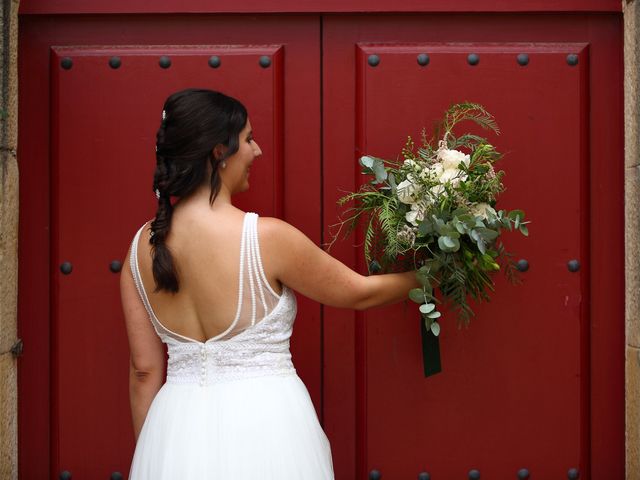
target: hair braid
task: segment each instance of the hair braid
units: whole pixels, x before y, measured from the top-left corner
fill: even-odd
[[[158,198],[158,207],[155,218],[151,223],[151,233],[150,242],[152,246],[152,269],[157,291],[164,289],[176,293],[178,289],[177,273],[170,250],[166,244],[166,239],[170,230],[173,208],[170,197],[169,187],[172,182],[172,168],[162,154],[164,144],[165,124],[164,120],[157,133],[156,158],[157,164],[154,176],[154,190],[159,193]]]

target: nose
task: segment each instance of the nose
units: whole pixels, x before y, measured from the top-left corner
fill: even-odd
[[[254,151],[254,156],[257,157],[263,154],[258,144],[255,141],[253,142],[255,146]]]

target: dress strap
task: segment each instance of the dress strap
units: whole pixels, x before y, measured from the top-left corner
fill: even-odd
[[[236,313],[233,321],[225,331],[214,337],[209,341],[217,340],[224,337],[234,330],[240,319],[244,294],[243,290],[244,286],[243,277],[243,272],[245,261],[245,257],[247,230],[248,219],[249,215],[245,214],[243,221],[240,249],[239,269],[238,290],[238,299]]]
[[[130,266],[136,288],[141,299],[157,334],[161,337],[165,335],[173,337],[179,335],[167,329],[159,322],[151,306],[140,274],[138,262],[138,257],[137,253],[140,236],[146,225],[146,222],[137,232],[131,244],[130,262]]]
[[[279,298],[279,296],[272,288],[266,278],[260,253],[258,231],[258,215],[254,213],[249,213],[249,222],[247,226],[247,241],[249,246],[247,254],[249,281],[251,288],[251,297],[252,307],[251,326],[255,325],[256,321],[256,304],[259,301],[262,308],[261,313],[266,316],[273,302],[273,297]]]

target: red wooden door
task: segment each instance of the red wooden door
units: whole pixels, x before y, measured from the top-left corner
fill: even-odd
[[[100,19],[59,21],[35,20],[23,23],[22,89],[34,95],[22,99],[21,151],[23,219],[21,226],[23,251],[37,252],[38,258],[22,258],[21,292],[30,292],[39,272],[51,279],[50,311],[46,297],[21,298],[21,335],[28,346],[21,363],[21,412],[49,410],[48,415],[21,415],[20,466],[21,478],[57,478],[65,470],[75,478],[108,478],[115,471],[127,476],[134,446],[128,401],[128,349],[120,305],[117,269],[137,228],[155,213],[156,201],[150,185],[155,164],[154,144],[164,98],[176,90],[193,86],[220,90],[242,100],[247,107],[255,136],[264,153],[254,166],[250,191],[236,199],[240,208],[286,219],[320,243],[320,69],[318,17],[268,19],[249,29],[248,19],[216,17],[172,21],[170,28],[160,22],[111,22]],[[297,370],[306,383],[320,415],[320,306],[300,297],[292,351]],[[50,188],[36,199],[29,195],[50,167]],[[50,335],[51,351],[46,348],[46,335]],[[50,219],[45,213],[50,200]],[[195,46],[156,46],[160,44]]]
[[[565,478],[568,468],[579,468],[582,478],[622,479],[624,462],[623,301],[621,18],[619,14],[531,15],[351,15],[343,11],[367,9],[355,2],[331,8],[337,14],[320,17],[321,4],[305,4],[306,15],[46,16],[61,13],[147,12],[138,2],[70,2],[68,7],[38,2],[20,24],[20,139],[21,192],[19,333],[26,347],[19,366],[19,466],[22,478],[55,478],[66,469],[76,478],[107,478],[113,471],[127,472],[133,447],[127,398],[127,350],[112,260],[122,261],[133,231],[155,211],[151,182],[154,136],[162,101],[172,90],[193,85],[224,90],[245,101],[264,155],[240,206],[267,215],[278,215],[305,231],[316,242],[329,240],[337,212],[335,199],[361,182],[355,160],[364,152],[393,157],[411,132],[415,137],[423,125],[429,126],[451,102],[469,99],[485,104],[501,124],[503,135],[492,139],[499,150],[509,153],[502,162],[508,189],[502,199],[505,207],[522,206],[533,221],[530,239],[509,238],[511,250],[531,264],[521,286],[513,287],[500,280],[492,303],[481,306],[470,329],[457,331],[452,320],[443,321],[442,345],[444,373],[426,380],[421,375],[417,312],[405,305],[359,314],[345,310],[323,309],[301,297],[292,347],[296,367],[309,389],[331,441],[337,480],[363,479],[375,468],[387,479],[416,477],[423,470],[436,478],[462,478],[474,467],[486,478],[516,478],[517,469],[528,468],[533,478]],[[356,241],[336,243],[331,253],[364,272]],[[477,2],[432,2],[434,10],[475,9]],[[552,8],[596,10],[597,0]],[[580,272],[570,274],[565,265],[573,258],[582,262]],[[416,64],[418,52],[431,55],[426,68]],[[250,2],[232,7],[249,13],[259,8]],[[481,63],[470,67],[467,54],[478,53]],[[526,67],[516,63],[519,52],[530,56]],[[66,260],[74,267],[68,276],[59,269]],[[161,54],[172,60],[169,68],[159,67]],[[366,62],[372,53],[381,59],[375,68]],[[222,61],[217,69],[207,63],[214,54]],[[567,54],[577,54],[577,65],[567,64]],[[263,68],[258,61],[264,54],[271,62]],[[421,9],[409,1],[397,8]],[[295,8],[283,0],[281,11]],[[610,0],[604,10],[617,11]],[[118,69],[108,63],[119,56]]]
[[[399,155],[408,134],[418,139],[423,126],[430,128],[452,102],[471,101],[481,103],[494,114],[504,134],[489,139],[506,156],[501,162],[507,188],[500,201],[503,208],[523,208],[532,222],[530,238],[508,237],[507,246],[531,265],[516,288],[499,277],[492,302],[477,306],[477,316],[468,329],[457,330],[453,315],[444,315],[441,347],[444,373],[425,379],[422,374],[419,317],[415,304],[390,307],[359,314],[327,309],[325,315],[325,427],[332,440],[338,478],[364,478],[375,469],[385,478],[416,478],[424,471],[434,478],[464,478],[475,469],[485,478],[515,478],[519,469],[527,469],[533,478],[566,478],[569,469],[578,469],[582,478],[622,478],[624,461],[622,323],[622,157],[621,126],[621,78],[619,18],[507,16],[486,18],[415,16],[385,17],[329,17],[323,24],[324,200],[325,225],[336,223],[336,200],[342,192],[356,189],[363,181],[355,160],[364,153],[392,159]],[[358,239],[336,245],[334,254],[365,272]],[[580,261],[580,271],[571,273],[566,266],[571,259]],[[430,62],[421,67],[416,56],[428,53]],[[470,65],[468,54],[479,55],[479,64]],[[487,133],[468,124],[470,130],[485,137]],[[517,61],[518,54],[527,54],[527,63]],[[367,62],[375,54],[380,62]]]

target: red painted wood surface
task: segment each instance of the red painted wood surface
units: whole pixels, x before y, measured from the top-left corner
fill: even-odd
[[[264,151],[252,181],[252,190],[238,197],[238,206],[268,216],[280,216],[303,230],[320,244],[320,80],[318,19],[274,18],[252,27],[252,34],[241,33],[245,23],[238,19],[222,18],[175,21],[168,27],[132,21],[122,36],[123,22],[35,19],[22,22],[20,77],[22,94],[20,98],[21,200],[21,233],[19,329],[26,346],[19,368],[20,412],[19,458],[21,478],[56,478],[61,470],[70,470],[75,478],[107,478],[114,470],[127,474],[134,445],[128,403],[128,351],[118,292],[118,276],[108,270],[111,260],[122,260],[136,228],[155,214],[155,199],[150,187],[155,160],[153,151],[162,103],[170,92],[189,86],[219,89],[240,98],[248,108],[256,138]],[[321,307],[300,297],[298,320],[292,341],[292,352],[297,370],[305,382],[320,415],[321,411]],[[173,64],[166,70],[158,66],[159,55],[170,55]],[[58,267],[65,260],[75,267],[69,276],[62,275]],[[215,70],[206,63],[211,55],[219,55],[222,65]],[[122,63],[119,69],[109,68],[108,59],[118,55]],[[273,62],[269,68],[259,66],[259,56],[268,55]],[[72,58],[73,66],[68,71],[59,66],[62,57]],[[193,45],[199,47],[154,47],[169,40],[170,45]],[[79,42],[101,47],[65,47]]]
[[[129,13],[286,13],[294,12],[307,13],[396,12],[517,12],[523,13],[536,12],[622,12],[622,2],[618,0],[475,0],[457,0],[453,2],[449,0],[405,0],[401,2],[384,0],[307,0],[303,2],[296,0],[281,0],[268,2],[263,0],[241,0],[234,2],[215,0],[192,0],[188,2],[177,2],[173,0],[158,0],[154,2],[143,0],[93,0],[89,2],[82,0],[21,0],[20,14],[45,14],[110,13],[114,14]]]
[[[256,165],[250,192],[238,199],[238,207],[257,211],[266,216],[282,216],[283,183],[282,174],[282,146],[283,130],[281,111],[283,86],[282,65],[282,46],[176,49],[171,48],[101,49],[55,48],[52,53],[52,229],[52,262],[54,270],[52,325],[52,406],[55,436],[52,451],[58,463],[53,472],[67,470],[82,478],[104,476],[104,471],[126,471],[130,454],[134,447],[128,420],[128,348],[120,314],[118,278],[107,269],[112,260],[122,260],[123,250],[137,226],[152,217],[157,203],[149,185],[155,166],[154,144],[160,111],[167,94],[189,86],[205,84],[242,100],[250,113],[254,132],[266,154]],[[55,267],[68,260],[75,266],[70,276],[55,272]],[[165,72],[158,67],[158,57],[168,55],[173,62]],[[211,55],[219,55],[222,64],[217,71],[209,67],[207,61]],[[108,61],[113,56],[119,56],[123,65],[117,69],[109,68]],[[272,60],[271,68],[262,68],[257,60],[264,55]],[[60,66],[64,57],[72,59],[73,67],[67,71]],[[87,432],[102,432],[87,442]],[[262,86],[254,89],[254,81]]]
[[[492,304],[480,306],[479,317],[469,330],[457,331],[450,321],[443,335],[444,374],[426,380],[421,377],[416,313],[393,308],[357,315],[347,310],[323,309],[302,298],[292,346],[294,361],[310,391],[331,441],[337,479],[365,478],[369,468],[379,468],[387,479],[396,471],[415,477],[420,470],[458,468],[463,476],[471,467],[515,476],[514,468],[559,472],[570,461],[577,461],[584,479],[623,479],[624,451],[624,411],[622,35],[621,14],[596,15],[482,15],[452,15],[374,15],[64,16],[22,15],[20,25],[20,186],[21,190],[19,332],[26,349],[19,362],[19,466],[22,478],[47,478],[56,474],[64,455],[88,454],[84,445],[117,442],[110,456],[93,452],[77,466],[78,473],[101,459],[100,476],[127,469],[124,451],[130,452],[129,412],[126,404],[123,330],[114,274],[108,270],[108,262],[122,256],[136,227],[153,214],[154,203],[149,184],[153,165],[123,164],[125,156],[142,160],[152,147],[162,89],[181,85],[180,71],[213,88],[220,82],[251,98],[262,130],[273,128],[264,158],[282,159],[282,167],[265,173],[282,184],[259,187],[269,205],[251,207],[262,214],[269,208],[320,242],[329,240],[336,213],[335,199],[359,183],[355,161],[366,148],[387,156],[399,151],[408,129],[430,121],[461,93],[475,93],[497,117],[505,133],[495,143],[510,151],[503,161],[508,189],[502,200],[525,208],[535,222],[528,242],[512,235],[512,249],[532,263],[523,286],[512,287],[501,281]],[[237,72],[210,69],[186,44],[207,52],[230,44],[275,49],[282,69],[269,84],[235,76],[250,69],[237,63]],[[529,163],[531,152],[521,149],[544,132],[553,152],[542,159],[553,184]],[[577,213],[554,225],[564,233],[561,246],[549,241],[548,212],[554,202]],[[30,3],[20,5],[24,13],[80,13],[78,2]],[[335,244],[331,253],[362,272],[361,250],[350,241]],[[565,1],[545,9],[619,11],[620,3]],[[173,51],[174,66],[148,77],[150,52]],[[231,7],[256,12],[320,7],[318,3],[295,7],[284,1],[275,6],[240,3]],[[57,267],[63,255],[81,248],[73,275],[62,278]],[[420,8],[453,12],[472,7],[469,2],[430,2]],[[525,42],[530,66],[518,67],[510,44]],[[569,275],[564,264],[574,250],[584,266],[578,275]],[[70,71],[58,70],[56,56],[70,52],[78,59]],[[421,70],[414,60],[417,47],[430,49],[431,63]],[[94,232],[100,217],[119,225],[101,237]],[[375,71],[363,63],[363,56],[375,49],[382,61]],[[578,67],[568,67],[561,59],[570,48],[581,54]],[[471,45],[481,56],[480,65],[471,68],[463,62]],[[324,4],[329,12],[359,9],[355,3]],[[108,68],[106,59],[116,52],[124,61],[119,71]],[[542,2],[509,2],[511,9],[543,8]],[[133,2],[108,4],[122,14],[141,6]],[[125,77],[141,94],[123,99]],[[497,12],[507,4],[476,2],[477,8]],[[78,419],[85,419],[92,428],[80,440]],[[88,367],[107,376],[84,382]],[[114,415],[105,434],[103,408]],[[281,154],[277,155],[277,125],[282,125]],[[79,322],[91,306],[98,311],[86,322]],[[75,210],[79,228],[67,236]],[[533,394],[545,402],[531,412]],[[564,143],[558,144],[557,127],[565,128]],[[540,304],[548,314],[531,320]],[[535,322],[553,329],[545,338]],[[60,302],[60,295],[76,296],[77,302]],[[549,454],[542,467],[532,455]],[[65,171],[68,154],[78,168]],[[280,96],[282,109],[266,101]],[[393,9],[379,2],[368,9]],[[558,431],[550,432],[551,419],[557,419]],[[250,208],[253,191],[241,201]],[[415,91],[425,85],[427,92],[416,98]],[[73,121],[82,134],[72,137]],[[113,364],[105,364],[108,346]],[[456,395],[467,393],[467,404]],[[508,311],[523,312],[510,319]],[[280,94],[270,88],[282,84]]]
[[[333,16],[323,23],[324,215],[326,226],[337,222],[336,198],[362,183],[355,161],[363,152],[385,157],[397,156],[409,133],[418,139],[421,126],[430,126],[453,101],[479,101],[495,114],[504,134],[490,140],[507,155],[502,161],[507,189],[501,200],[504,208],[523,207],[532,221],[530,240],[509,236],[509,248],[532,265],[521,286],[514,287],[499,278],[493,302],[478,306],[478,316],[469,328],[458,331],[452,318],[445,321],[441,342],[444,373],[426,380],[422,375],[417,309],[399,306],[358,314],[326,308],[325,335],[325,427],[333,443],[338,478],[363,478],[375,467],[387,478],[415,478],[422,470],[442,478],[463,478],[472,467],[493,478],[514,478],[520,467],[544,478],[563,477],[572,466],[581,470],[581,478],[607,479],[624,477],[623,358],[622,164],[621,43],[619,19],[580,17],[492,17],[480,25],[470,16],[450,18]],[[333,254],[364,272],[360,247],[353,249],[355,241],[334,245]],[[566,261],[578,258],[583,266],[578,274],[568,273]],[[415,62],[418,53],[428,53],[432,59],[426,68]],[[473,68],[466,63],[467,53],[479,53],[481,62]],[[521,68],[516,61],[517,53],[529,53],[530,65]],[[371,68],[365,60],[370,52],[380,56],[380,65]],[[565,60],[568,53],[579,54],[579,65],[571,68]]]
[[[523,208],[532,222],[530,241],[512,234],[504,241],[509,249],[532,265],[521,286],[515,289],[499,276],[493,302],[477,306],[477,315],[468,330],[456,331],[454,316],[445,314],[440,342],[445,373],[425,381],[420,368],[419,316],[414,305],[385,309],[365,315],[357,325],[364,340],[366,422],[363,426],[368,465],[398,477],[415,477],[422,468],[438,478],[461,478],[474,467],[488,477],[509,478],[523,466],[542,478],[563,477],[572,466],[584,472],[590,455],[581,439],[588,434],[588,357],[581,357],[582,348],[588,348],[588,291],[580,287],[587,270],[570,273],[565,264],[574,257],[584,263],[588,256],[587,229],[583,212],[588,208],[588,198],[581,198],[588,162],[583,119],[588,114],[586,80],[589,59],[584,44],[536,45],[423,45],[409,46],[360,45],[357,51],[357,91],[362,93],[357,110],[359,150],[392,157],[402,145],[404,136],[415,126],[429,124],[432,117],[445,110],[453,99],[477,101],[493,112],[502,128],[502,137],[490,139],[499,151],[508,153],[499,166],[506,170],[507,191],[500,199],[503,209]],[[416,56],[426,50],[432,59],[425,69],[416,64]],[[521,68],[515,58],[525,48],[530,57],[530,64]],[[465,61],[469,51],[480,55],[480,63],[473,68]],[[579,55],[580,65],[570,68],[565,58],[572,53]],[[367,65],[367,56],[376,53],[382,60],[376,68]],[[465,124],[462,128],[484,136],[482,129]],[[543,152],[553,152],[553,159],[542,159]],[[403,455],[389,452],[390,444]],[[393,122],[385,121],[392,115],[397,119]]]

